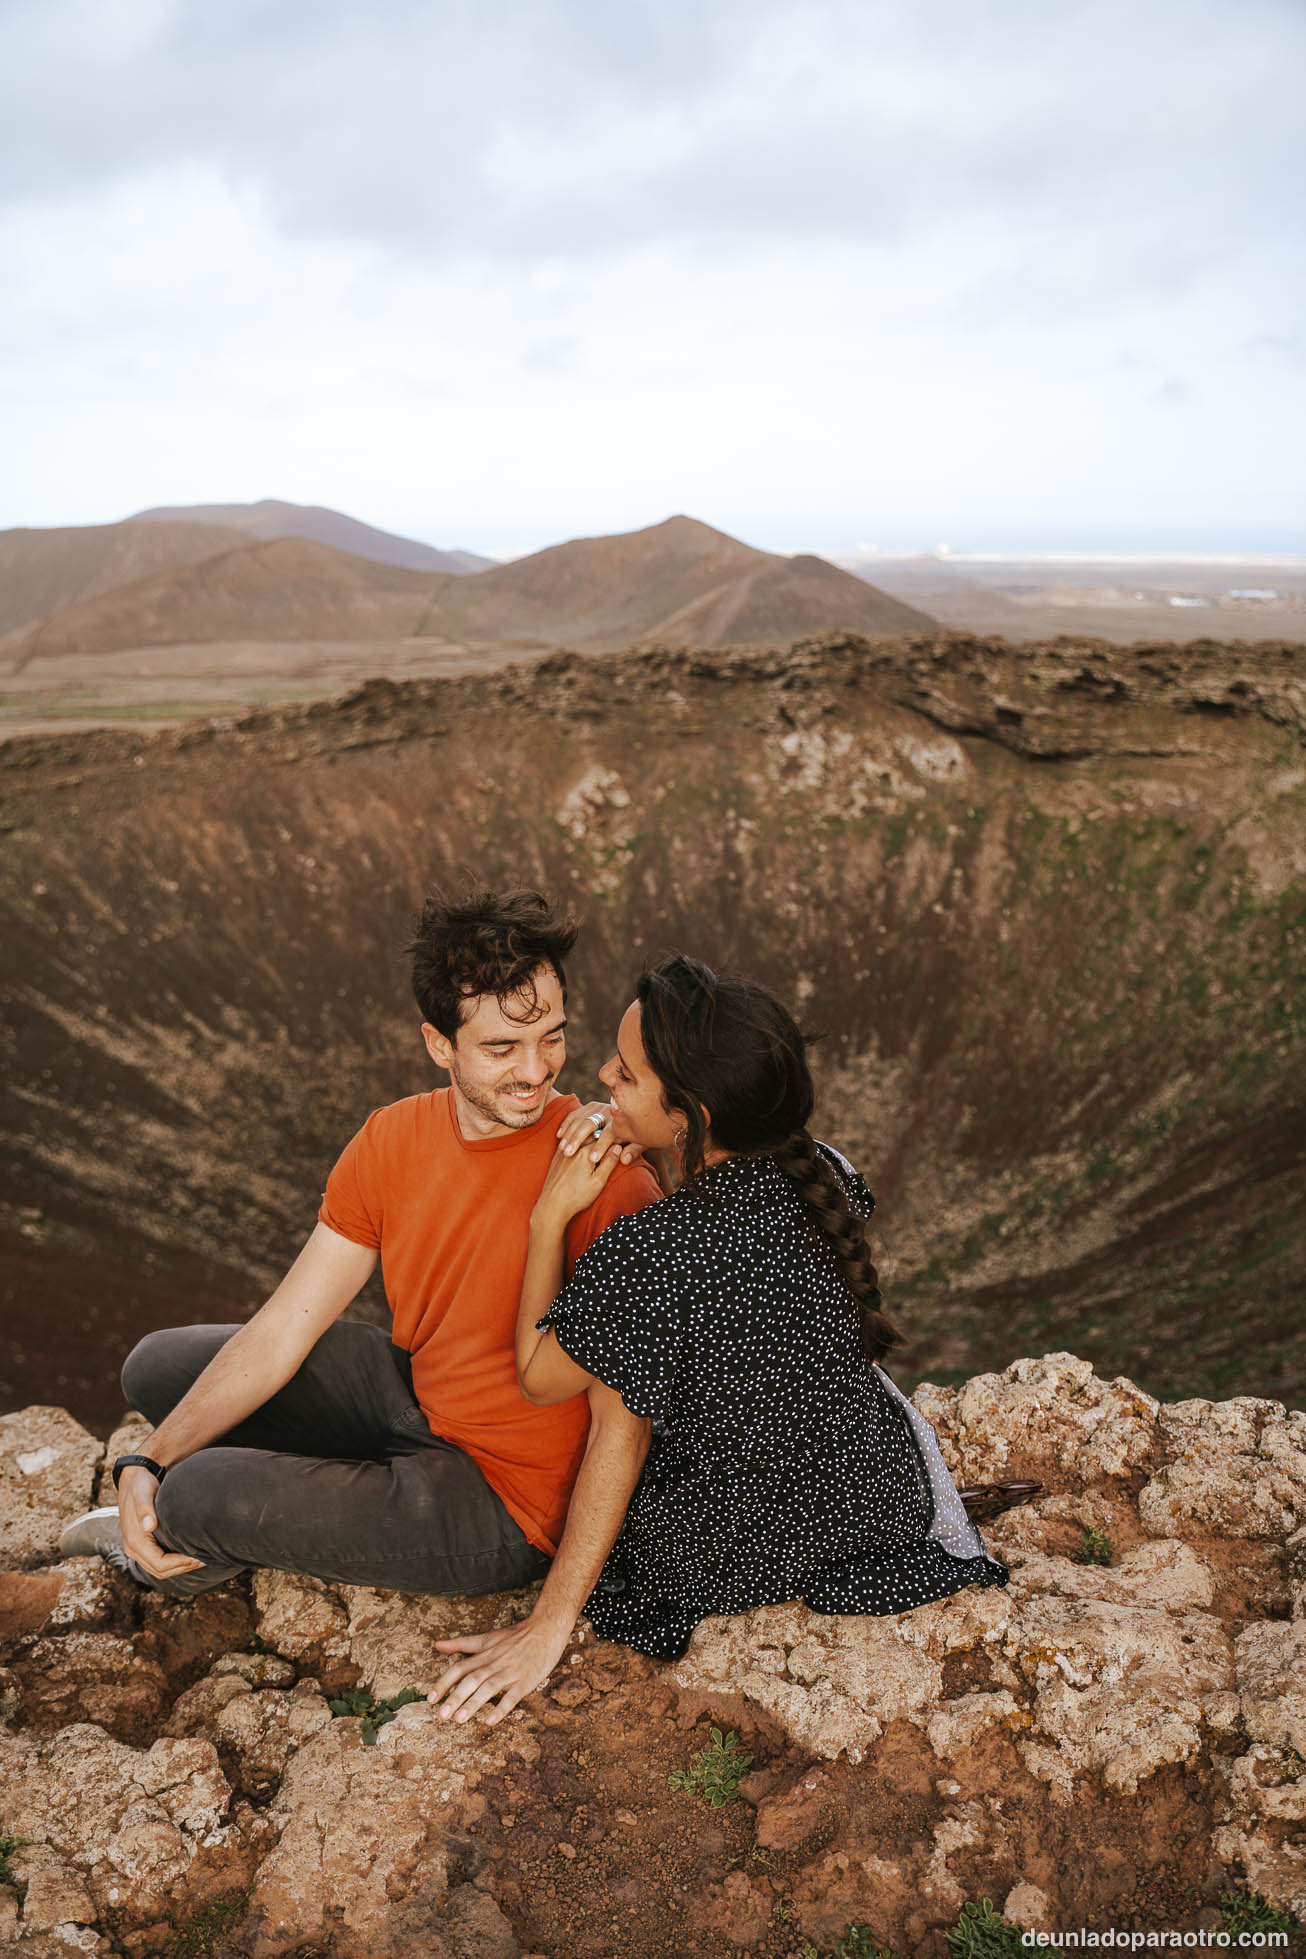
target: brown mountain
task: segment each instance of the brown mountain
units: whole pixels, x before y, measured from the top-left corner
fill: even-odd
[[[268,542],[243,542],[199,563],[180,566],[60,608],[28,632],[0,643],[0,649],[20,666],[31,659],[68,654],[107,653],[120,648],[211,642],[400,639],[419,631],[434,594],[454,575],[427,574],[369,562],[306,540],[281,539]]]
[[[855,630],[871,638],[933,630],[932,619],[821,559],[767,554],[684,516],[641,531],[569,542],[475,575],[427,574],[374,563],[319,543],[292,539],[245,543],[200,562],[161,572],[58,609],[34,628],[0,643],[15,672],[37,659],[153,646],[319,640],[379,642],[417,638],[452,641],[464,646],[542,650],[562,644],[594,653],[639,644],[779,643],[822,630]]]
[[[774,558],[704,594],[644,636],[667,644],[717,647],[733,644],[787,641],[801,633],[846,630],[844,622],[855,616],[858,630],[869,638],[933,630],[935,622],[927,615],[860,581],[861,592],[849,590],[849,575],[817,556],[801,555],[790,559]]]
[[[479,572],[497,561],[465,550],[444,550],[376,528],[325,506],[304,506],[276,499],[264,499],[259,502],[150,508],[129,520],[133,522],[222,525],[263,541],[293,537],[315,542],[376,562],[413,570],[464,575]]]
[[[105,525],[42,529],[22,528],[0,532],[0,633],[8,633],[45,617],[58,607],[173,568],[203,560],[242,541],[239,534],[216,523],[177,524],[134,520]]]
[[[929,616],[894,600],[818,557],[787,558],[758,550],[689,517],[677,515],[655,526],[629,533],[574,540],[482,573],[442,592],[438,609],[441,630],[453,637],[510,639],[568,645],[590,651],[611,650],[638,642],[706,645],[785,640],[830,626],[880,636],[934,629]]]

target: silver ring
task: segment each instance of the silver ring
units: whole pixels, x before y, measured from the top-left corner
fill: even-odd
[[[598,1112],[591,1112],[589,1118],[594,1128],[596,1134],[602,1130],[606,1125],[606,1117],[602,1114]]]

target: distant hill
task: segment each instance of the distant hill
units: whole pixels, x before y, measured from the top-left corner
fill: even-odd
[[[737,643],[778,643],[829,629],[880,637],[933,630],[933,619],[817,557],[787,558],[759,551],[690,518],[679,516],[638,532],[573,541],[473,575],[432,574],[383,565],[307,539],[245,540],[197,563],[180,565],[62,606],[35,626],[0,643],[0,654],[19,671],[31,660],[75,654],[98,656],[135,647],[243,642],[446,640],[462,646],[539,650],[562,644],[590,652],[653,644],[716,646]]]
[[[375,562],[412,570],[467,575],[482,571],[497,561],[463,550],[442,550],[373,527],[329,508],[266,499],[250,504],[161,507],[147,510],[128,520],[134,523],[162,523],[225,526],[257,539],[300,538],[329,546]]]
[[[588,651],[613,650],[637,642],[710,645],[786,640],[831,626],[881,637],[932,629],[934,620],[823,560],[810,557],[790,559],[757,550],[690,517],[680,515],[635,532],[575,540],[495,568],[442,590],[436,611],[442,631],[450,637],[560,643]]]
[[[454,575],[431,575],[370,562],[307,540],[279,539],[268,542],[245,541],[198,564],[180,566],[62,607],[27,632],[4,641],[3,653],[19,661],[55,655],[107,653],[120,648],[201,642],[401,639],[421,631],[435,595]]]
[[[179,524],[134,520],[105,525],[42,529],[22,528],[0,532],[0,635],[40,620],[58,607],[175,567],[200,561],[243,541],[240,533],[213,523]]]
[[[905,604],[815,555],[801,555],[791,558],[772,558],[695,600],[644,637],[670,644],[713,647],[739,643],[766,643],[792,639],[795,635],[848,630],[847,621],[856,620],[852,629],[872,638],[932,630],[936,622],[927,614]]]

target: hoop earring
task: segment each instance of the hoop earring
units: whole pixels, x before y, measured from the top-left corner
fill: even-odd
[[[687,1138],[687,1127],[681,1127],[674,1135],[674,1143],[677,1149],[683,1149],[685,1143]]]

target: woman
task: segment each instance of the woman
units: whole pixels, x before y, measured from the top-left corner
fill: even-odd
[[[678,955],[642,977],[601,1078],[611,1093],[611,1119],[580,1110],[569,1121],[535,1212],[517,1331],[518,1376],[528,1400],[551,1403],[601,1383],[652,1428],[651,1444],[620,1531],[597,1548],[607,1557],[585,1610],[597,1633],[664,1660],[680,1657],[701,1617],[799,1598],[819,1612],[897,1613],[972,1585],[1006,1584],[1007,1568],[987,1554],[943,1463],[933,1431],[876,1363],[902,1337],[884,1315],[864,1231],[875,1201],[851,1164],[807,1132],[815,1098],[801,1033],[789,1012],[766,990]],[[673,1195],[609,1226],[560,1289],[563,1232],[629,1145],[674,1157],[681,1179]],[[444,1644],[491,1656],[502,1634]],[[460,1673],[471,1691],[470,1661],[446,1674],[430,1698],[439,1700]],[[498,1689],[478,1679],[477,1705]]]

